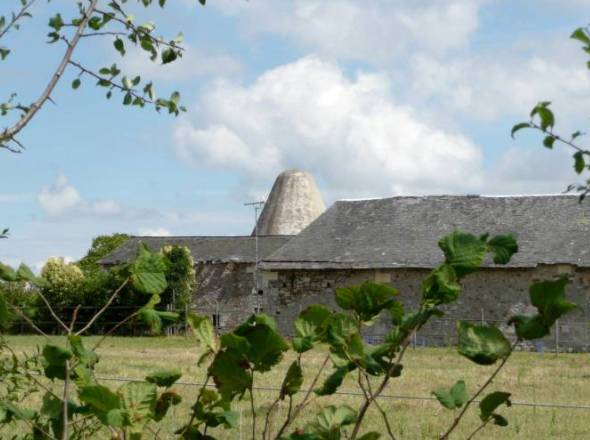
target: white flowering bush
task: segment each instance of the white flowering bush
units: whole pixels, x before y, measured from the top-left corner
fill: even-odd
[[[81,269],[75,263],[66,263],[64,259],[54,257],[48,259],[41,271],[41,276],[46,282],[42,288],[43,293],[50,302],[55,305],[66,303],[73,303],[72,299],[79,296],[85,277]]]

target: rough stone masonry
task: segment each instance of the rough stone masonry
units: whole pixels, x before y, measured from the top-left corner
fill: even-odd
[[[467,277],[460,300],[448,308],[446,319],[435,321],[416,336],[415,344],[438,345],[451,343],[455,335],[455,320],[459,318],[494,323],[510,331],[504,324],[509,314],[529,312],[528,286],[531,282],[565,274],[572,278],[567,295],[582,308],[568,315],[557,325],[557,332],[536,345],[536,349],[551,348],[557,344],[563,349],[586,350],[590,348],[589,325],[590,313],[590,204],[577,202],[577,197],[563,195],[498,197],[476,196],[445,196],[397,197],[363,200],[338,201],[325,211],[323,202],[312,175],[301,171],[289,169],[277,178],[252,235],[223,237],[134,237],[103,260],[103,264],[110,265],[131,260],[140,241],[153,250],[172,244],[186,245],[191,251],[197,267],[197,285],[191,306],[198,312],[210,315],[220,330],[227,331],[252,313],[265,312],[273,316],[287,335],[292,331],[292,321],[300,310],[313,303],[321,303],[336,308],[333,298],[335,288],[368,280],[387,283],[401,290],[401,299],[409,310],[418,304],[422,279],[444,259],[437,243],[440,237],[458,229],[477,234],[514,234],[519,241],[519,251],[508,266],[497,266],[487,260],[482,270]],[[384,323],[371,330],[367,337],[380,338],[387,329]]]

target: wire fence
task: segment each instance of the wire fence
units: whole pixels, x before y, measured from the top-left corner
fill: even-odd
[[[518,406],[536,408],[574,409],[585,410],[590,410],[590,405],[585,405],[564,403],[511,401],[511,405]],[[405,400],[430,401],[437,402],[436,398],[432,396],[417,396],[397,394],[381,394],[378,398],[382,399]],[[145,380],[140,378],[136,378],[109,376],[97,376],[97,379],[105,381],[122,382],[141,382]],[[363,393],[350,390],[341,390],[334,393],[335,395],[339,395],[353,397],[364,397]],[[282,388],[269,386],[263,387],[254,385],[253,390],[257,391],[279,393]],[[201,387],[206,384],[199,382],[193,382],[177,381],[174,386],[191,387]],[[310,390],[306,389],[299,389],[298,394],[305,394]],[[208,383],[206,387],[214,388],[216,385]],[[479,403],[482,401],[475,399],[473,403]]]
[[[449,315],[439,318],[433,318],[420,330],[412,335],[411,347],[430,347],[453,346],[457,344],[456,324],[458,320],[484,324],[493,324],[502,330],[509,337],[513,335],[513,328],[507,325],[506,319],[491,319],[485,315],[485,309],[480,309],[478,316],[455,316]],[[517,349],[541,352],[590,352],[590,322],[586,320],[562,320],[556,322],[551,334],[545,338],[520,344]],[[229,331],[252,313],[264,312],[263,307],[256,307],[252,310],[217,306],[207,307],[197,312],[210,316],[214,325],[221,333]],[[126,317],[137,311],[139,307],[112,305],[90,329],[90,334],[101,334],[107,332],[121,322]],[[191,331],[183,318],[190,309],[174,309],[169,307],[165,310],[178,313],[181,318],[180,322],[174,323],[163,322],[166,335],[183,335]],[[56,334],[62,332],[59,324],[47,314],[43,314],[40,319],[36,319],[36,308],[27,308],[26,310],[36,324],[46,332]],[[366,342],[375,344],[383,342],[389,330],[386,324],[378,324],[364,332]],[[136,319],[117,329],[117,334],[138,336],[150,334],[149,329]],[[100,308],[95,306],[81,306],[78,312],[77,327],[82,328]],[[293,336],[292,318],[278,314],[275,317],[284,336],[289,338]],[[26,320],[19,318],[12,324],[11,332],[15,334],[29,334],[35,332]],[[63,319],[69,322],[75,307],[56,307],[55,312]]]

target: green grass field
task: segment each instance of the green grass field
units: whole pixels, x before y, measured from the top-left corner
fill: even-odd
[[[513,393],[513,402],[590,405],[590,354],[545,354],[516,352],[488,391],[501,390]],[[164,368],[177,368],[183,372],[182,382],[201,382],[204,377],[204,370],[197,367],[199,350],[191,338],[112,338],[107,340],[99,350],[100,358],[96,374],[101,377],[142,379],[147,373]],[[449,348],[408,349],[401,378],[393,381],[384,394],[423,397],[428,397],[433,389],[451,386],[457,379],[464,378],[471,393],[489,374],[492,369],[476,366]],[[499,410],[511,423],[505,428],[490,426],[478,435],[477,439],[590,439],[590,409],[545,408],[514,405]],[[441,408],[437,401],[382,398],[382,406],[389,415],[398,439],[434,439],[452,420],[454,412]],[[185,400],[170,413],[159,436],[160,439],[172,438],[171,433],[187,421],[189,408],[196,398],[197,386],[179,385],[175,387]],[[240,402],[235,407],[241,414],[239,429],[231,431],[217,429],[210,433],[221,439],[249,439],[251,434],[250,402]],[[328,398],[317,399],[306,408],[304,417],[292,427],[302,426],[325,404],[347,404],[356,409],[361,402],[360,396],[339,394]],[[256,377],[255,386],[267,388],[279,387],[286,367],[293,358],[287,355],[280,370]],[[42,337],[14,336],[7,338],[18,351],[31,351],[44,342]],[[264,411],[276,397],[277,391],[258,390],[255,394],[256,405],[260,408],[257,425],[261,428]],[[324,359],[325,353],[305,354],[306,379],[303,388],[307,386]],[[477,409],[474,405],[453,438],[464,439],[478,424]],[[385,432],[380,415],[373,411],[366,419],[365,431],[374,430]],[[272,425],[276,431],[286,412],[286,405],[282,405],[274,416]],[[353,380],[349,379],[339,391],[359,393]],[[104,382],[114,389],[122,383],[113,380]],[[29,399],[36,400],[42,396],[34,396]]]

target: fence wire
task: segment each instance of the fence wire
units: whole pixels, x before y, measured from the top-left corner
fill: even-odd
[[[540,408],[571,409],[590,410],[590,405],[585,405],[561,403],[541,403],[517,401],[511,401],[511,405],[518,406]],[[400,400],[436,401],[437,399],[431,396],[418,396],[391,394],[382,394],[377,398]],[[135,378],[108,376],[97,376],[97,379],[106,381],[123,382],[143,382],[143,379]],[[334,395],[340,395],[356,397],[364,397],[364,393],[348,390],[336,391]],[[190,382],[176,381],[175,385],[190,387],[202,387],[205,383],[199,382]],[[252,390],[271,392],[280,392],[281,388],[277,387],[266,387],[254,386]],[[310,389],[300,389],[297,393],[307,393]],[[215,388],[215,384],[207,384],[206,387]],[[482,401],[476,399],[472,403],[479,403]]]

